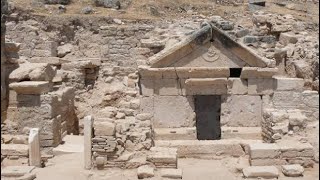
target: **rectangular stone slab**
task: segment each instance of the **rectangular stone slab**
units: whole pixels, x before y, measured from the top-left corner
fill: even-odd
[[[8,86],[15,91],[18,93],[16,94],[41,94],[49,92],[50,90],[49,82],[41,81],[22,81],[24,82],[12,83]]]
[[[169,152],[154,152],[150,153],[147,157],[147,161],[154,163],[158,163],[171,164],[176,164],[177,162],[177,155]]]
[[[182,169],[162,169],[161,171],[161,175],[163,178],[178,179],[182,179],[183,174]]]
[[[6,177],[19,177],[31,172],[31,171],[35,169],[35,166],[8,166],[2,169],[1,167],[1,176]]]
[[[259,143],[255,143],[257,144],[251,144],[249,145],[250,151],[250,157],[251,159],[255,159],[259,158],[262,159],[266,159],[279,158],[281,152],[279,147],[275,144]]]
[[[1,144],[1,155],[8,156],[28,156],[28,145],[22,144]]]
[[[248,167],[244,169],[243,168],[243,173],[246,178],[277,178],[279,175],[279,171],[276,167],[272,166],[250,166],[252,167]]]

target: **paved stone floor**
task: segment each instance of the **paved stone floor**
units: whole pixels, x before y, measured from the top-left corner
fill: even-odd
[[[137,180],[136,170],[132,170],[110,169],[102,171],[92,170],[94,171],[83,170],[83,153],[73,153],[69,154],[59,155],[50,160],[47,167],[42,169],[37,169],[37,180]],[[226,158],[221,160],[210,160],[188,159],[179,159],[178,164],[179,168],[183,169],[183,180],[239,180],[243,179],[240,173],[235,173],[235,167],[237,159],[233,158]],[[304,177],[296,178],[287,178],[282,176],[278,179],[283,180],[315,180],[319,178],[318,164],[314,169],[310,170],[307,169]],[[158,173],[156,173],[156,177],[149,179],[152,180],[160,180]]]

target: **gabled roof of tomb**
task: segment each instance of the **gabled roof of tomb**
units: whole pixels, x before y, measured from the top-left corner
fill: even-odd
[[[240,42],[234,40],[225,32],[216,27],[213,23],[207,22],[202,25],[200,29],[187,38],[180,42],[169,48],[164,49],[154,56],[150,57],[149,62],[150,68],[182,67],[227,67],[231,68],[236,67],[255,67],[264,68],[268,67],[269,60],[256,54],[253,50],[248,47]],[[223,63],[212,63],[219,60]]]

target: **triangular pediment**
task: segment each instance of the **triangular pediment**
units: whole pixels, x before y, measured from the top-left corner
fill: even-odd
[[[226,67],[231,68],[254,67],[267,67],[268,61],[264,58],[259,56],[250,49],[244,45],[236,41],[231,38],[224,32],[212,25],[208,23],[204,25],[203,24],[202,28],[189,37],[183,41],[177,44],[172,47],[165,49],[149,59],[150,67],[153,68],[178,67]]]
[[[243,61],[236,56],[235,56],[231,53],[228,52],[225,48],[215,45],[214,42],[209,42],[205,44],[197,46],[194,50],[184,57],[175,61],[170,65],[167,67],[222,67],[237,68],[241,68],[245,66],[248,66],[246,62]]]

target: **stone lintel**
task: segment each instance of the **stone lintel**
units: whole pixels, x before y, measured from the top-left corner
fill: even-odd
[[[139,72],[141,76],[142,79],[160,79],[165,78],[170,79],[174,79],[181,78],[179,79],[196,78],[228,78],[230,75],[230,69],[226,67],[181,67],[153,68],[139,67]]]
[[[228,79],[226,78],[202,78],[204,79],[197,78],[193,78],[191,79],[187,79],[185,82],[186,85],[189,86],[199,86],[216,85],[225,85],[223,84],[227,85],[228,81]]]
[[[242,79],[255,78],[271,78],[278,73],[278,68],[268,68],[250,67],[243,67],[242,71],[241,76]]]

